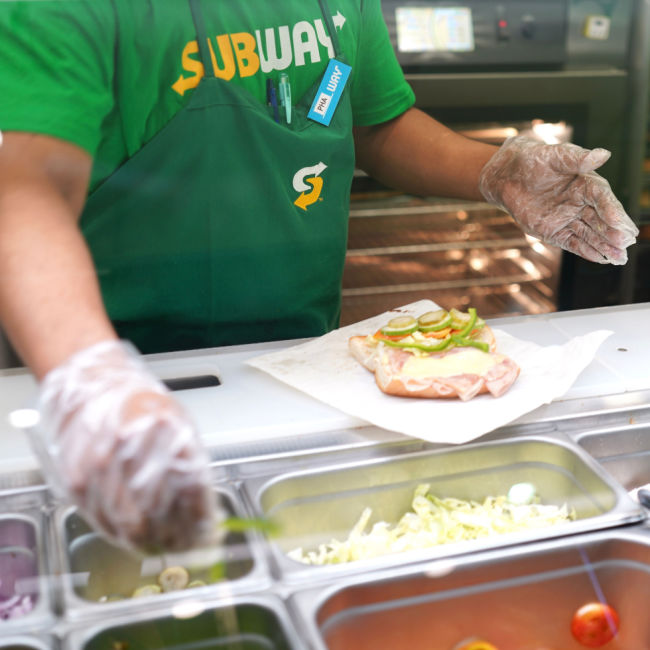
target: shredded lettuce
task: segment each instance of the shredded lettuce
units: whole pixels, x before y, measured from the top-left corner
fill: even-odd
[[[312,565],[337,564],[378,557],[399,552],[429,548],[433,546],[543,528],[567,522],[576,518],[575,511],[565,504],[561,506],[540,504],[538,498],[531,504],[519,504],[509,501],[506,496],[486,497],[482,503],[452,498],[439,498],[429,492],[430,484],[421,484],[415,490],[411,505],[412,511],[404,514],[395,525],[382,521],[374,523],[369,532],[365,532],[372,516],[372,510],[366,507],[346,539],[342,541],[335,539],[320,545],[317,550],[304,552],[301,547],[288,552],[289,558]]]

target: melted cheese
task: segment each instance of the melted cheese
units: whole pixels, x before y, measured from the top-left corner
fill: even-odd
[[[464,374],[473,374],[482,375],[499,362],[498,357],[474,348],[467,347],[458,353],[442,355],[422,356],[413,356],[406,361],[401,372],[412,377],[446,377]]]

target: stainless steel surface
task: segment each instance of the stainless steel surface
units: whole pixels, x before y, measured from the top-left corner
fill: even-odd
[[[650,0],[636,0],[636,17],[631,35],[630,60],[630,86],[629,97],[630,109],[627,121],[629,148],[627,159],[627,168],[629,200],[628,211],[632,219],[639,224],[648,221],[647,216],[643,214],[642,197],[644,186],[644,163],[648,134],[648,123],[650,68]],[[634,301],[636,292],[648,284],[639,263],[640,246],[631,247],[626,272],[623,279],[621,301],[629,303]]]
[[[443,307],[465,310],[469,306],[475,307],[480,314],[518,314],[547,313],[555,310],[555,304],[549,292],[548,286],[543,283],[519,276],[519,280],[515,277],[505,278],[503,284],[494,286],[491,278],[474,279],[469,287],[466,281],[454,282],[450,287],[430,289],[426,287],[435,286],[434,282],[424,283],[418,286],[408,285],[389,287],[373,287],[372,291],[361,293],[351,291],[343,295],[342,325],[348,325],[376,315],[402,305],[435,296],[435,301]]]
[[[59,647],[54,638],[52,638],[45,640],[30,636],[24,635],[26,636],[13,636],[0,639],[0,650],[54,650]]]
[[[48,561],[46,504],[43,493],[39,491],[0,497],[0,569],[0,589],[12,585],[13,594],[31,597],[32,609],[26,613],[22,613],[6,620],[0,619],[0,630],[7,634],[17,634],[46,627],[54,622],[50,576],[51,568]]]
[[[478,636],[502,650],[536,650],[541,647],[568,650],[585,648],[571,637],[570,624],[574,611],[588,602],[604,600],[618,611],[621,623],[619,632],[606,648],[625,650],[647,648],[650,635],[650,619],[646,616],[647,596],[650,585],[650,536],[647,526],[635,526],[521,546],[506,554],[490,552],[475,555],[463,562],[436,562],[413,568],[388,571],[375,577],[367,576],[347,580],[335,586],[298,592],[292,599],[292,605],[304,620],[306,633],[317,639],[316,649],[372,648],[376,650],[448,650],[464,639]]]
[[[61,506],[55,514],[55,522],[59,542],[57,551],[59,564],[62,569],[62,606],[67,618],[74,619],[112,615],[144,609],[165,608],[180,598],[201,599],[268,587],[270,582],[259,548],[260,541],[254,533],[228,533],[221,546],[184,553],[142,557],[128,552],[110,543],[93,531],[74,509]],[[199,580],[207,584],[190,589],[134,598],[130,597],[138,587],[158,584],[158,576],[166,567],[183,566],[189,573],[190,581]],[[228,515],[244,518],[246,514],[233,489],[223,486],[216,490]]]
[[[471,51],[404,53],[408,80],[415,92],[418,107],[456,130],[467,123],[500,122],[504,127],[521,121],[539,119],[549,123],[565,122],[573,128],[573,142],[588,148],[601,147],[612,151],[612,157],[599,171],[609,182],[631,216],[638,220],[642,176],[641,165],[646,132],[650,57],[650,3],[646,0],[613,1],[572,0],[567,3],[568,11],[557,12],[554,39],[564,39],[565,56],[551,56],[553,42],[540,43],[521,37],[522,27],[558,5],[544,2],[488,2],[462,4],[472,8],[475,49]],[[517,293],[527,301],[512,301],[514,313],[535,313],[535,308],[546,306],[547,311],[629,303],[645,284],[636,246],[629,251],[630,262],[622,269],[595,266],[567,255],[563,256],[558,294],[549,297],[526,284],[531,294]],[[429,279],[430,298],[451,303],[461,300],[480,303],[486,317],[507,313],[508,293],[493,282],[497,294],[493,312],[488,298],[479,292],[442,289],[433,273]],[[364,313],[387,304],[366,296],[348,296],[343,309]],[[496,10],[511,14],[506,21],[510,36],[500,42],[496,21],[485,17]],[[609,25],[604,38],[590,37],[586,28],[588,21],[598,16]],[[395,9],[410,4],[392,0],[383,6],[388,18],[395,24]],[[418,7],[434,7],[444,4],[436,0],[423,0]],[[476,281],[468,279],[467,286],[472,287]],[[522,48],[513,56],[513,49]]]
[[[644,511],[629,498],[624,488],[586,452],[608,453],[619,438],[619,449],[632,456],[644,452],[643,427],[629,423],[624,412],[604,413],[507,427],[470,445],[449,447],[412,440],[387,440],[365,448],[324,448],[317,453],[266,455],[215,468],[219,489],[229,496],[231,511],[239,515],[276,514],[285,528],[282,538],[268,540],[256,534],[250,542],[251,572],[221,584],[141,599],[104,603],[93,602],[105,590],[131,590],[135,582],[148,582],[164,564],[156,558],[137,563],[99,541],[69,507],[50,508],[50,501],[38,490],[18,490],[2,499],[3,509],[31,515],[49,534],[43,589],[54,593],[43,616],[30,620],[29,628],[0,627],[1,631],[33,641],[25,648],[57,648],[60,639],[66,650],[114,649],[113,642],[126,642],[133,648],[225,648],[237,643],[246,648],[322,648],[321,635],[355,648],[359,610],[357,598],[368,583],[370,592],[385,596],[385,615],[392,621],[404,611],[419,639],[422,606],[464,610],[487,596],[497,607],[515,606],[527,592],[550,600],[553,593],[564,603],[566,575],[584,587],[584,567],[562,560],[581,538],[586,548],[598,549],[595,557],[588,553],[598,577],[607,587],[618,579],[641,589],[650,566],[647,550],[638,555],[635,536]],[[394,519],[409,505],[413,487],[428,480],[435,490],[466,498],[502,491],[516,480],[534,480],[544,502],[573,504],[580,518],[562,530],[545,531],[543,536],[515,536],[486,544],[470,542],[436,550],[336,567],[309,567],[286,560],[285,549],[308,538],[315,543],[339,532],[346,533],[359,515],[360,506],[374,506],[377,518]],[[439,596],[425,597],[426,603],[407,599],[402,607],[393,607],[391,587],[376,592],[373,585],[392,581],[405,591],[413,587],[421,574],[438,576],[442,582],[428,583]],[[580,434],[613,436],[606,445],[576,444]],[[391,650],[410,649],[393,636]],[[523,650],[526,646],[502,644],[499,650]],[[371,606],[368,621],[376,615]]]
[[[443,200],[427,200],[406,196],[399,196],[376,199],[371,194],[365,199],[354,200],[351,205],[347,256],[343,279],[341,325],[347,325],[410,302],[434,298],[443,308],[474,306],[484,317],[510,314],[544,313],[555,310],[555,298],[560,258],[560,252],[526,236],[506,213],[481,203],[470,204]]]
[[[641,11],[640,4],[643,0],[621,0],[605,4],[589,0],[569,0],[565,3],[540,1],[519,2],[466,2],[459,5],[472,8],[474,13],[475,51],[455,52],[441,51],[399,55],[403,63],[413,68],[444,65],[448,68],[480,68],[490,64],[505,67],[538,66],[545,65],[550,68],[564,64],[568,67],[618,67],[625,68],[630,53],[629,40],[631,28]],[[604,15],[611,20],[608,38],[588,38],[585,32],[585,23],[591,15]],[[397,49],[394,8],[410,4],[400,0],[386,0],[382,5],[393,43]],[[550,21],[553,26],[552,36],[542,41],[530,37],[540,36],[539,30],[535,35],[534,28]],[[507,29],[511,38],[499,40],[497,36],[497,15],[508,22]],[[418,6],[433,7],[445,4],[435,0],[423,0]],[[498,7],[503,13],[498,15]]]
[[[405,195],[396,196],[389,199],[377,200],[370,195],[367,199],[360,198],[352,203],[350,215],[354,218],[349,231],[349,248],[352,256],[360,255],[359,249],[363,248],[370,254],[390,254],[394,252],[422,252],[455,250],[459,245],[463,248],[501,247],[500,242],[504,240],[515,246],[527,246],[528,242],[524,234],[507,214],[486,204],[446,200],[430,201]],[[393,244],[395,248],[387,248],[387,243]],[[396,216],[401,217],[398,222],[392,220]]]
[[[636,14],[630,36],[630,56],[629,60],[630,74],[629,104],[630,108],[627,118],[627,125],[629,141],[629,149],[627,159],[627,169],[630,199],[630,216],[636,221],[640,221],[640,208],[643,183],[643,165],[645,157],[646,140],[648,132],[648,120],[649,94],[648,85],[650,81],[650,0],[636,0]],[[631,300],[631,294],[627,297]]]
[[[441,22],[425,12],[443,8],[449,11],[449,3],[444,0],[421,0],[415,6],[402,0],[384,0],[382,7],[385,21],[399,61],[404,68],[409,70],[429,67],[484,68],[490,66],[513,67],[526,65],[530,67],[541,66],[557,67],[565,62],[567,57],[568,0],[500,0],[494,3],[487,0],[463,0],[454,18],[449,20],[447,29],[432,30],[429,25]],[[425,33],[436,32],[435,44],[426,42]],[[400,21],[397,14],[406,11],[411,12],[406,20]],[[450,34],[452,43],[448,44],[446,38],[438,38],[445,33]],[[421,28],[417,31],[413,28],[419,24]]]
[[[188,405],[212,432],[214,486],[229,494],[236,515],[275,514],[286,524],[283,537],[267,539],[258,533],[250,534],[251,572],[220,584],[148,598],[101,604],[92,600],[119,582],[127,593],[133,586],[132,566],[139,581],[149,581],[164,564],[153,557],[137,564],[101,544],[70,508],[60,506],[43,488],[12,479],[13,471],[0,471],[0,512],[36,521],[43,543],[43,610],[15,621],[0,622],[0,637],[33,639],[51,649],[64,639],[66,650],[101,647],[103,631],[116,627],[135,634],[130,650],[154,647],[162,632],[199,622],[198,629],[182,641],[190,648],[225,647],[203,621],[215,620],[212,610],[230,611],[243,602],[256,621],[270,598],[272,614],[279,612],[295,648],[321,648],[316,639],[322,632],[342,635],[345,643],[357,643],[344,620],[357,620],[357,586],[394,580],[407,590],[412,587],[411,576],[435,573],[443,582],[429,582],[441,595],[433,606],[454,609],[449,603],[475,605],[479,600],[505,607],[518,605],[516,594],[530,593],[564,602],[564,571],[584,584],[583,568],[554,559],[581,540],[597,550],[594,573],[609,590],[617,580],[631,585],[632,599],[645,584],[638,576],[650,566],[650,557],[636,552],[636,540],[621,542],[648,525],[636,523],[649,514],[631,499],[626,491],[646,480],[648,449],[645,438],[650,429],[650,390],[635,390],[647,385],[645,336],[638,326],[649,310],[647,305],[505,319],[491,322],[516,336],[549,345],[601,326],[615,330],[612,340],[597,355],[598,372],[585,370],[587,397],[574,397],[548,405],[466,446],[435,445],[370,427],[341,425],[297,392],[291,393],[266,377],[242,373],[246,358],[270,350],[266,345],[148,358],[156,372],[209,363],[217,365],[225,383],[219,388],[188,391]],[[335,534],[345,535],[366,504],[376,508],[376,518],[396,518],[410,503],[413,488],[424,480],[462,498],[502,490],[520,478],[537,482],[543,501],[574,504],[581,518],[562,529],[544,531],[545,537],[518,536],[437,549],[336,567],[310,567],[287,560],[285,550],[307,540],[315,544]],[[241,628],[237,640],[262,649],[267,640]],[[419,631],[418,602],[407,600],[401,609]],[[603,376],[612,371],[625,381],[606,384],[615,391],[600,391]],[[244,412],[253,393],[264,420]],[[266,437],[259,424],[278,428],[283,437]],[[256,437],[246,438],[237,426],[261,431]],[[386,616],[395,622],[392,600],[385,602]],[[620,474],[607,468],[611,458],[622,465]],[[511,579],[498,575],[502,571],[522,570]],[[458,591],[477,581],[476,592]],[[11,391],[2,395],[9,404],[16,401]],[[234,429],[216,430],[216,420]],[[3,457],[11,470],[11,449]],[[350,596],[350,617],[342,600]],[[304,608],[300,605],[303,594],[311,596]],[[245,385],[246,392],[240,396],[234,388]],[[327,601],[329,610],[315,605]],[[601,574],[600,561],[609,567]],[[514,621],[521,620],[515,606]]]
[[[304,647],[295,632],[282,602],[271,595],[261,596],[235,597],[219,603],[197,600],[180,603],[165,615],[152,616],[150,612],[139,612],[127,618],[72,631],[66,638],[65,650],[141,650],[206,650],[229,649],[254,650],[297,650]]]
[[[507,124],[524,120],[541,119],[548,122],[565,121],[574,128],[574,142],[588,148],[601,147],[614,151],[614,155],[601,171],[610,182],[619,196],[625,197],[627,163],[625,126],[627,122],[629,75],[625,68],[586,66],[582,68],[555,71],[533,70],[506,72],[458,72],[454,71],[406,75],[416,95],[418,107],[450,126],[459,123],[497,121]],[[640,137],[639,133],[627,137]]]
[[[634,23],[637,19],[639,3],[647,0],[622,0],[606,3],[596,3],[591,0],[569,0],[569,28],[567,36],[567,63],[569,67],[578,68],[591,68],[597,66],[604,68],[625,68],[631,53],[630,42],[630,32],[634,27]],[[585,24],[590,15],[604,15],[611,19],[608,39],[598,39],[588,38],[585,34]]]
[[[628,490],[632,490],[650,483],[650,425],[644,424],[632,425],[624,429],[615,428],[605,429],[595,429],[578,432],[575,437],[577,443],[589,453],[622,485]]]
[[[283,581],[292,584],[316,580],[331,580],[347,573],[373,570],[389,564],[402,564],[434,557],[447,557],[546,538],[605,528],[641,520],[643,516],[640,508],[615,481],[611,480],[592,458],[567,438],[546,435],[485,442],[448,449],[423,451],[385,458],[337,464],[312,470],[291,472],[289,464],[284,473],[275,468],[272,476],[244,480],[244,489],[258,514],[270,518],[279,525],[281,534],[269,541],[277,574]],[[345,539],[365,508],[372,508],[371,524],[377,521],[395,522],[410,509],[414,488],[421,483],[429,483],[431,492],[437,496],[482,501],[486,496],[506,494],[511,485],[523,481],[534,482],[543,503],[561,505],[565,503],[576,510],[577,520],[537,531],[443,545],[420,552],[411,552],[345,564],[322,566],[310,566],[288,558],[287,553],[298,546],[309,551],[334,538]]]
[[[373,448],[388,442],[404,440],[404,436],[370,427],[364,422],[288,386],[268,375],[246,365],[247,359],[305,342],[296,340],[147,356],[146,361],[152,371],[163,376],[186,368],[217,367],[223,380],[222,386],[181,392],[177,397],[192,415],[216,463],[234,465],[253,457],[333,452],[364,447]],[[637,417],[650,403],[650,376],[647,372],[650,354],[642,324],[650,315],[650,303],[490,320],[490,324],[516,337],[542,345],[562,345],[571,338],[602,327],[615,332],[597,352],[595,360],[584,370],[566,395],[519,418],[516,424],[567,421],[579,424],[585,416],[613,415],[624,423],[631,417]],[[15,478],[17,486],[32,484],[31,476],[16,476],[20,467],[29,467],[30,472],[39,466],[23,435],[11,428],[7,418],[15,406],[27,403],[34,390],[32,377],[24,370],[0,370],[0,490],[10,489]],[[251,408],[251,394],[256,408]]]

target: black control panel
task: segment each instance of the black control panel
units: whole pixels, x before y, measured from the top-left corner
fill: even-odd
[[[393,45],[402,67],[407,71],[455,67],[482,69],[486,68],[561,67],[567,58],[568,0],[506,0],[499,2],[488,0],[443,1],[439,0],[383,0],[382,7]]]

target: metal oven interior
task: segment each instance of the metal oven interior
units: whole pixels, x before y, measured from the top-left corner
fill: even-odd
[[[612,0],[529,0],[444,2],[440,0],[383,0],[382,9],[396,53],[415,92],[418,107],[450,127],[471,137],[499,144],[509,136],[524,133],[548,142],[569,141],[589,148],[604,147],[612,151],[612,159],[600,170],[637,223],[646,132],[649,14],[647,3]],[[410,197],[389,190],[358,171],[353,182],[348,254],[344,273],[342,324],[348,324],[420,298],[433,298],[446,308],[474,305],[487,317],[547,312],[633,302],[637,283],[635,259],[624,268],[588,263],[527,238],[505,214],[485,204]],[[426,39],[435,26],[441,33]]]

